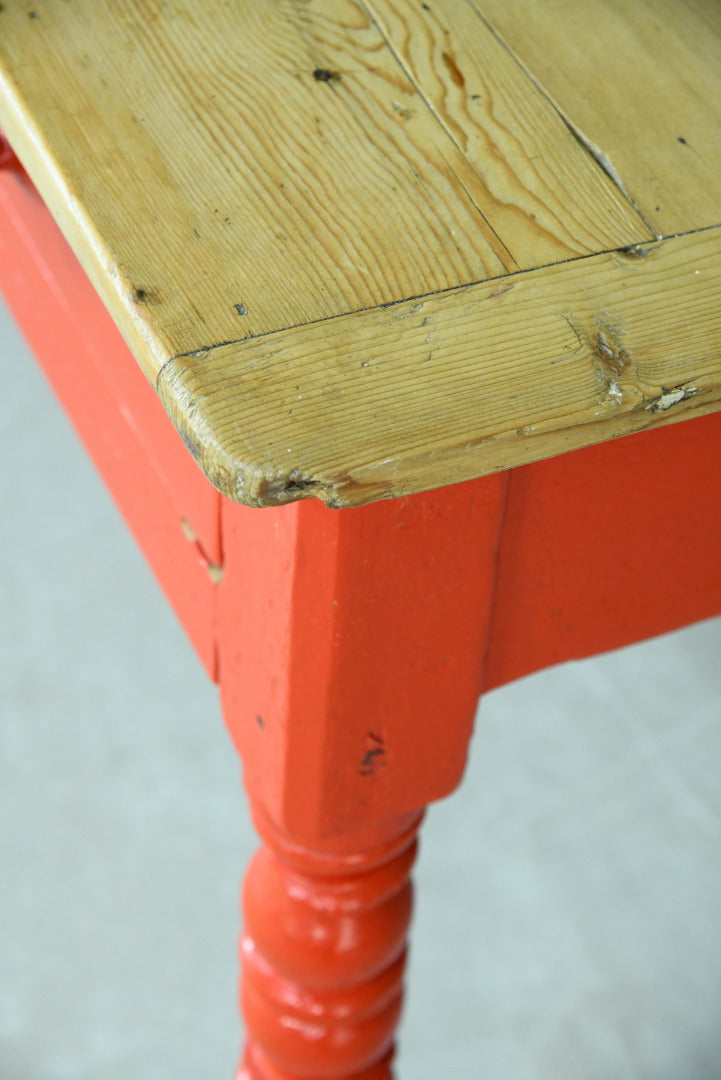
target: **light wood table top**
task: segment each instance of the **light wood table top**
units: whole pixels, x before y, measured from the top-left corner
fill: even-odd
[[[313,495],[337,507],[452,483],[655,425],[721,409],[721,8],[715,0],[209,0],[5,0],[0,6],[0,123],[193,453],[214,484],[237,501],[266,506]]]

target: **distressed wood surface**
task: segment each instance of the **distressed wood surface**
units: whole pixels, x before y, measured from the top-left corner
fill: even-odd
[[[716,406],[718,241],[721,218],[721,16],[714,0],[605,0],[589,8],[578,0],[502,4],[496,0],[280,0],[165,4],[158,0],[5,1],[0,12],[0,123],[198,461],[222,491],[258,506],[312,495],[345,506],[449,483]],[[627,366],[611,377],[623,351],[644,368],[634,391]],[[691,235],[652,246],[654,236]],[[691,329],[683,304],[697,312]],[[641,245],[637,258],[617,253]]]
[[[335,506],[352,505],[466,479],[721,407],[721,227],[647,245],[630,253],[609,253],[569,262],[448,293],[276,334],[243,346],[231,345],[172,361],[162,370],[158,388],[170,415],[211,480],[231,498],[254,505],[276,504],[312,494]]]

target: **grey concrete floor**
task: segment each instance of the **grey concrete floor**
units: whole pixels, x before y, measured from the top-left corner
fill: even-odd
[[[234,754],[221,723],[217,698],[122,522],[8,318],[0,318],[2,472],[0,490],[0,1080],[230,1080],[241,1037],[235,1006],[238,881],[254,845]],[[424,831],[407,1005],[398,1064],[398,1080],[719,1080],[721,1073],[721,621],[715,621],[589,662],[565,665],[486,696],[482,704],[465,785],[428,815]]]

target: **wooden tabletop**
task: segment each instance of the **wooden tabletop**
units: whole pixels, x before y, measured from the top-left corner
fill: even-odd
[[[311,495],[341,507],[451,483],[655,425],[721,409],[721,8],[715,0],[206,0],[5,0],[0,6],[0,123],[203,470],[225,494],[253,505],[272,505]]]

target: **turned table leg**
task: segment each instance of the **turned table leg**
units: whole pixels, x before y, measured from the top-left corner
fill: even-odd
[[[247,1047],[238,1080],[322,1080],[389,1080],[395,1028],[400,1017],[407,934],[413,905],[410,873],[416,853],[416,832],[421,815],[411,815],[391,821],[372,836],[351,835],[309,851],[263,820],[260,826],[265,844],[251,862],[245,882],[243,902],[245,925],[241,946],[242,972],[242,1008],[247,1030]]]
[[[422,808],[453,790],[461,778],[481,684],[494,584],[496,551],[504,499],[504,480],[496,478],[339,513],[312,501],[260,512],[224,503],[224,575],[219,594],[219,672],[225,719],[243,761],[244,781],[263,846],[251,862],[244,885],[241,1000],[248,1043],[236,1080],[390,1080],[395,1028],[400,1017],[406,941],[412,906],[411,874]]]

